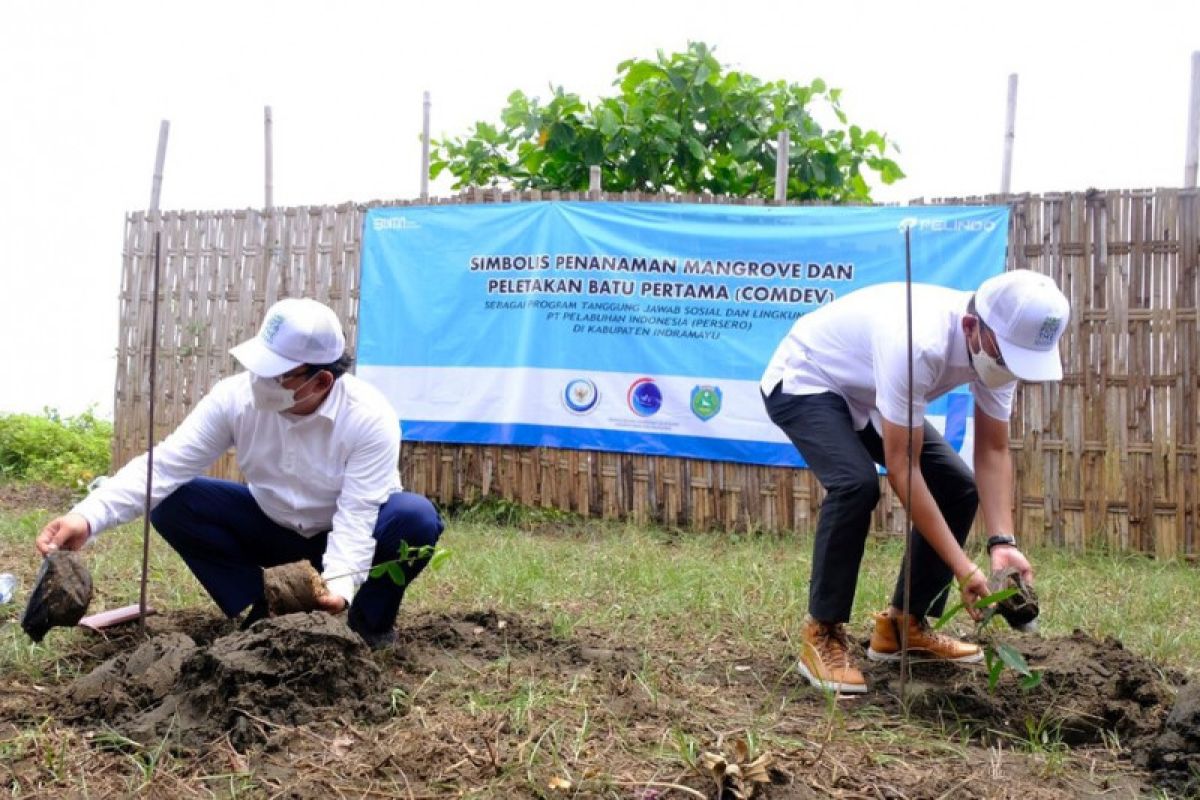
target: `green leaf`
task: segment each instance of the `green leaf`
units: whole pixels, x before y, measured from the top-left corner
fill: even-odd
[[[964,610],[965,606],[962,602],[957,602],[944,612],[932,626],[933,630],[938,630],[942,628],[947,624],[960,612]]]
[[[1016,594],[1018,589],[1009,587],[985,596],[975,603],[977,607],[984,607],[993,605],[1003,601]]]
[[[451,550],[444,548],[438,547],[430,559],[429,564],[429,568],[434,571],[439,570],[451,556]]]
[[[1031,671],[1023,655],[1009,644],[1001,642],[997,644],[995,648],[997,656],[1008,667],[1018,673],[1025,676],[1029,676]]]
[[[398,563],[394,561],[387,564],[387,574],[395,585],[402,588],[406,583],[406,577],[402,566]]]
[[[1033,671],[1028,675],[1021,678],[1019,684],[1022,689],[1026,691],[1033,689],[1040,685],[1042,680],[1042,672],[1040,671]]]
[[[687,146],[690,153],[697,161],[703,162],[706,157],[706,152],[702,143],[696,137],[689,137],[687,140]]]
[[[377,579],[382,577],[388,573],[388,569],[392,562],[385,562],[371,568],[368,574],[371,579]]]
[[[994,691],[997,686],[1005,665],[1000,659],[996,659],[988,665],[988,681],[989,691]]]
[[[666,76],[666,72],[661,66],[649,61],[627,62],[623,63],[631,66],[620,83],[621,91],[626,94],[632,93],[644,83],[650,80],[660,79]]]

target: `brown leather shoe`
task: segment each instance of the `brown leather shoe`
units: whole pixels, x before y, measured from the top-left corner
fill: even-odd
[[[798,664],[799,671],[812,685],[823,690],[844,693],[864,693],[867,689],[864,676],[852,663],[849,653],[849,642],[842,623],[824,623],[810,618],[806,621],[800,658]]]
[[[945,634],[932,630],[925,618],[908,615],[908,648],[911,656],[964,663],[974,663],[983,660],[983,653],[978,645],[961,641]],[[901,627],[904,623],[899,617],[894,618],[886,611],[875,615],[875,626],[868,649],[868,658],[875,661],[898,661],[901,657]]]

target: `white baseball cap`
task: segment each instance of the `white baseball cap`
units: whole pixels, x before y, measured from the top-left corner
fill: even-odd
[[[230,353],[249,371],[261,377],[276,377],[303,364],[317,365],[333,363],[343,356],[345,348],[345,339],[339,319],[330,308],[312,299],[288,298],[275,303],[268,311],[257,336],[231,348]]]
[[[1020,269],[1007,272],[986,280],[975,293],[975,308],[979,317],[995,334],[1004,363],[1013,374],[1025,381],[1061,380],[1063,372],[1057,345],[1069,318],[1069,302],[1050,277],[1030,270]]]

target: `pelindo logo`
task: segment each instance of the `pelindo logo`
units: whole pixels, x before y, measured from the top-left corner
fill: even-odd
[[[585,378],[578,378],[568,382],[562,394],[563,403],[570,412],[577,414],[586,414],[594,410],[600,398],[599,392],[594,382]]]
[[[989,232],[997,228],[997,222],[989,220],[931,218],[920,219],[916,217],[906,217],[899,222],[898,228],[901,233],[909,229],[921,231],[944,232]]]
[[[630,409],[639,416],[648,417],[658,412],[662,406],[663,396],[661,391],[652,378],[644,377],[636,380],[631,384],[627,393],[627,401]]]

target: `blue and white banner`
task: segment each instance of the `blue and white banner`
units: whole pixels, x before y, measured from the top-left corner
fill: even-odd
[[[364,223],[357,373],[384,391],[399,413],[407,440],[592,449],[774,465],[802,465],[799,455],[765,414],[757,382],[778,343],[797,317],[867,284],[905,279],[904,230],[912,230],[913,280],[969,290],[1003,269],[1009,217],[1005,207],[773,207],[632,203],[531,202],[527,203],[371,209]],[[928,414],[957,446],[969,438],[969,395],[958,393],[932,404]]]

